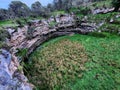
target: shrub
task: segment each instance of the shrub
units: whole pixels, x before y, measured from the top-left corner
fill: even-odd
[[[0,48],[4,48],[9,50],[9,48],[7,44],[5,42],[6,38],[10,38],[10,35],[9,34],[4,28],[0,27]]]
[[[53,21],[54,22],[50,22],[49,25],[51,28],[55,26],[57,23]]]
[[[2,41],[0,41],[0,48],[4,48],[2,47],[6,44]]]
[[[23,27],[24,26],[22,21],[19,19],[17,19],[16,22],[19,26],[19,27]]]
[[[35,26],[32,26],[32,23],[28,23],[29,25],[27,32],[27,37],[26,35],[27,39],[31,40],[33,37],[33,33],[35,29]]]
[[[106,23],[102,25],[99,29],[100,30],[103,32],[108,32],[112,34],[118,34],[120,29],[120,25],[112,24],[108,24]]]
[[[114,11],[118,11],[120,7],[120,0],[113,0],[112,3],[113,7],[115,7]]]
[[[70,10],[76,14],[81,14],[86,15],[91,13],[91,12],[90,8],[81,6],[82,7],[73,8]]]
[[[8,32],[3,28],[0,28],[0,41],[5,41],[7,39],[5,38],[10,38],[10,36]]]
[[[28,57],[27,56],[28,49],[18,49],[17,57],[18,55],[20,60],[20,61]]]

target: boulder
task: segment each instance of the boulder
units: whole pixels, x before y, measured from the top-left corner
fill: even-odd
[[[92,13],[95,14],[105,14],[113,11],[115,9],[113,8],[105,8],[99,9],[100,8],[93,10]]]
[[[9,28],[6,30],[8,31],[11,36],[14,31],[15,33],[15,29]]]

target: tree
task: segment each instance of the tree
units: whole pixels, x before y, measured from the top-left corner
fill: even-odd
[[[63,1],[62,0],[58,0],[58,7],[61,11],[62,8],[62,5]]]
[[[8,11],[9,10],[4,9],[0,9],[0,20],[5,20],[9,18]]]
[[[63,0],[63,9],[69,12],[69,10],[72,6],[72,0]]]
[[[51,4],[49,4],[48,3],[47,8],[49,12],[53,11],[53,5]]]
[[[117,12],[119,10],[120,6],[120,0],[113,0],[112,2],[113,8],[114,6],[114,11]]]
[[[63,8],[63,7],[62,4],[63,6],[63,1],[61,0],[53,0],[54,8],[58,10],[64,9]]]
[[[26,17],[30,15],[30,10],[28,6],[24,3],[23,3],[20,1],[12,1],[9,6],[9,11],[14,12],[11,14],[13,14],[17,17]]]
[[[53,1],[54,7],[55,9],[60,10],[67,10],[68,11],[72,6],[72,1],[74,0],[55,0]]]
[[[31,5],[31,9],[34,14],[34,15],[38,16],[42,14],[43,8],[40,2],[38,1],[37,1]]]

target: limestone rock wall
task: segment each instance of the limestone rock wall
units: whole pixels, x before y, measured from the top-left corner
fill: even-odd
[[[16,56],[15,56],[8,51],[4,49],[0,49],[0,90],[32,90],[33,87],[32,84],[27,83],[27,79],[24,75],[23,72],[18,70],[19,64],[17,59]]]

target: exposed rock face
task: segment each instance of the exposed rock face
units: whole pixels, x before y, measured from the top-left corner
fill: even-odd
[[[35,27],[34,31],[32,33],[32,38],[29,40],[27,37],[27,31],[29,30],[28,26],[26,26],[22,28],[17,28],[19,29],[15,32],[12,31],[14,30],[9,30],[11,35],[11,38],[9,42],[9,46],[11,46],[11,53],[3,49],[1,49],[0,58],[0,89],[5,90],[30,90],[34,87],[31,84],[27,83],[27,79],[24,75],[23,70],[19,71],[19,64],[18,57],[14,55],[17,51],[17,49],[28,49],[27,55],[28,55],[33,52],[34,49],[41,44],[46,41],[52,38],[64,35],[71,35],[75,33],[80,33],[85,34],[94,31],[95,27],[86,23],[82,23],[80,26],[76,27],[76,23],[74,17],[74,15],[60,15],[62,16],[58,16],[54,18],[52,18],[47,20],[35,21],[35,23],[32,22],[34,27]],[[53,21],[57,23],[57,24],[58,25],[51,29],[49,26],[49,24],[52,20]]]
[[[19,44],[23,42],[23,40],[27,37],[25,36],[27,32],[27,27],[23,27],[25,28],[18,28],[18,31],[12,34],[10,42],[12,43],[10,43],[12,47],[13,46],[14,47],[19,45]]]
[[[8,28],[7,31],[8,31],[11,36],[12,34],[15,30],[11,28]]]
[[[7,51],[3,49],[0,49],[1,53],[0,54],[0,90],[32,90],[32,85],[31,85],[27,83],[27,79],[24,75],[23,72],[19,72],[18,70],[19,64],[17,58],[13,55]]]
[[[53,19],[54,18],[51,18],[47,20],[41,20],[41,22],[36,24],[36,21],[33,25],[35,28],[33,32],[32,33],[32,37],[34,37],[30,40],[27,39],[26,36],[28,29],[29,26],[24,27],[22,28],[18,28],[17,32],[15,32],[13,33],[10,41],[10,45],[15,48],[17,49],[18,48],[28,48],[28,49],[37,41],[44,35],[45,38],[45,35],[49,34],[50,36],[51,32],[53,35],[53,32],[73,32],[77,33],[76,32],[84,34],[91,32],[96,28],[94,28],[95,26],[85,23],[82,23],[81,26],[77,27],[74,26],[76,26],[75,23],[76,25],[74,18],[75,16],[74,15],[70,15],[66,14],[67,15],[62,15],[58,16]],[[57,25],[57,26],[51,29],[49,26],[50,21],[54,21],[52,20],[56,21]],[[60,21],[58,22],[57,22],[57,18]],[[56,20],[54,20],[55,18]]]
[[[115,9],[113,8],[108,9],[110,8],[103,8],[101,9],[96,9],[91,12],[94,14],[103,14],[111,12]]]

